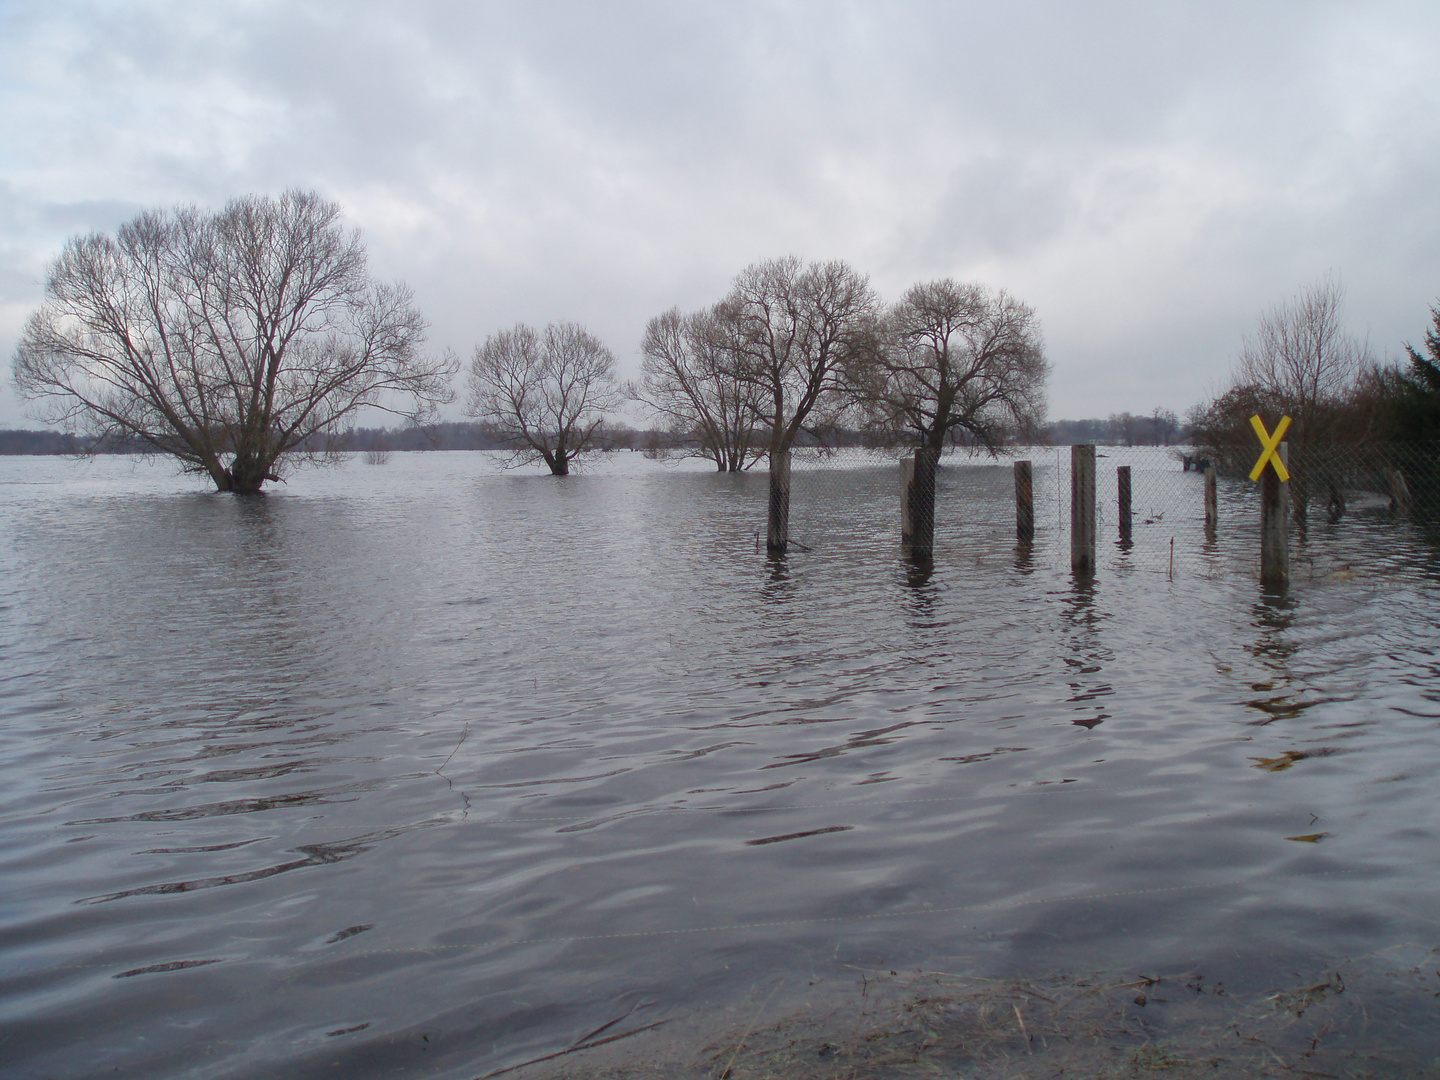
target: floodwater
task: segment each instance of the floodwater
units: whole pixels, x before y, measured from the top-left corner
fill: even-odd
[[[756,553],[766,482],[617,455],[567,479],[500,470],[485,453],[406,454],[296,475],[264,499],[220,497],[161,463],[0,458],[0,1073],[7,1077],[477,1076],[562,1049],[630,1009],[646,1023],[722,1010],[774,985],[786,999],[864,968],[934,967],[980,974],[1194,971],[1241,986],[1337,964],[1437,963],[1440,559],[1418,529],[1379,510],[1310,529],[1289,595],[1267,598],[1255,581],[1245,489],[1227,491],[1219,541],[1193,542],[1199,480],[1162,453],[1134,454],[1153,545],[1105,549],[1093,584],[1073,581],[1063,556],[1053,450],[1036,451],[1040,536],[1029,551],[1015,546],[1008,463],[943,469],[940,543],[928,573],[900,559],[894,465],[795,473],[796,551],[777,561]],[[1179,532],[1173,569],[1163,540]]]

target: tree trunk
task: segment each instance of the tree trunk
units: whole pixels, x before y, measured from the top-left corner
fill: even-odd
[[[923,559],[931,557],[933,552],[935,509],[935,480],[939,454],[932,447],[918,447],[913,458],[906,461],[908,473],[904,490],[904,512],[902,516],[902,543],[910,557]]]
[[[226,487],[220,488],[238,494],[258,494],[265,480],[279,480],[277,476],[270,471],[270,463],[250,452],[242,452],[235,457],[230,466],[225,472],[228,483]]]

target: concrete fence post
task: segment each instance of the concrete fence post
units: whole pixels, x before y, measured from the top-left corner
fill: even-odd
[[[1032,462],[1028,460],[1014,462],[1015,501],[1016,505],[1016,530],[1017,540],[1025,542],[1034,541],[1034,507]]]
[[[1273,465],[1267,464],[1261,478],[1261,580],[1263,588],[1280,593],[1288,588],[1289,579],[1288,558],[1288,523],[1290,515],[1290,484],[1281,481]],[[1288,443],[1282,442],[1278,449],[1278,458],[1288,467]]]
[[[772,452],[769,456],[769,495],[767,541],[767,550],[773,554],[783,554],[788,550],[789,532],[788,526],[791,482],[791,453],[787,450],[782,452]]]
[[[1210,540],[1215,539],[1218,525],[1218,501],[1216,471],[1213,466],[1208,466],[1204,473],[1204,497],[1206,538]]]
[[[1072,570],[1077,576],[1087,577],[1093,575],[1096,567],[1096,451],[1094,445],[1073,445],[1072,450],[1071,533]]]
[[[1119,537],[1122,542],[1128,544],[1132,538],[1132,503],[1131,466],[1117,466],[1117,483],[1119,514]]]

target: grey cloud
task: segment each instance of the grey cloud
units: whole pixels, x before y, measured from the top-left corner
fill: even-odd
[[[1416,336],[1440,283],[1437,94],[1424,44],[1440,36],[1440,14],[1415,4],[968,3],[515,4],[334,2],[186,5],[157,0],[144,4],[61,3],[5,16],[0,61],[12,74],[0,86],[0,181],[8,185],[0,226],[0,306],[35,303],[34,278],[68,232],[114,225],[138,208],[310,185],[341,199],[366,234],[377,273],[408,280],[434,325],[434,341],[464,351],[490,331],[520,319],[581,318],[631,362],[646,318],[672,305],[711,301],[746,262],[785,252],[850,259],[892,295],[916,279],[952,273],[1010,287],[1039,308],[1056,368],[1056,409],[1073,413],[1184,406],[1218,377],[1258,310],[1332,267],[1346,275],[1354,320],[1385,340]],[[13,349],[14,320],[0,327],[0,349]]]

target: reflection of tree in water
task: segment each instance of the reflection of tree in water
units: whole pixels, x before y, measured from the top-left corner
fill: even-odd
[[[934,567],[932,558],[910,558],[905,560],[906,583],[909,588],[916,591],[916,595],[934,595],[921,592],[933,577]]]
[[[907,629],[913,632],[932,628],[936,619],[939,591],[937,584],[933,583],[934,567],[932,558],[902,558],[902,591],[907,617]]]
[[[767,578],[761,587],[761,595],[764,600],[772,602],[789,602],[793,597],[793,580],[786,553],[770,553],[766,559]]]
[[[1097,608],[1095,582],[1088,579],[1076,579],[1062,609],[1062,616],[1071,628],[1070,639],[1071,655],[1061,657],[1070,670],[1066,681],[1073,693],[1068,700],[1080,715],[1072,720],[1073,724],[1092,729],[1110,717],[1100,702],[1114,694],[1114,686],[1101,676],[1105,665],[1114,659],[1114,652],[1101,642],[1099,632],[1102,626],[1111,616]]]

